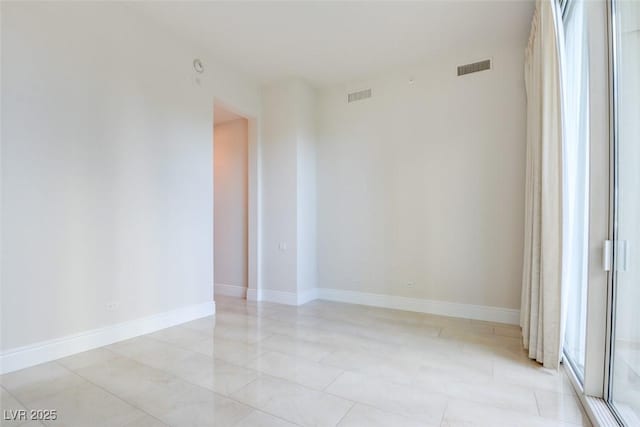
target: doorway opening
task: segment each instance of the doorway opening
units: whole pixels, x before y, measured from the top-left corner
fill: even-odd
[[[214,103],[213,158],[214,188],[214,299],[221,295],[246,299],[249,280],[249,119],[218,103]]]

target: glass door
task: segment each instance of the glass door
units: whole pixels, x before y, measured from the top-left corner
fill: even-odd
[[[612,0],[612,10],[614,46],[613,76],[615,88],[613,92],[614,124],[614,231],[613,251],[614,255],[612,321],[611,362],[609,381],[609,401],[615,411],[625,424],[631,426],[640,425],[640,0]]]
[[[566,1],[563,13],[563,21],[565,36],[564,56],[565,124],[565,142],[563,148],[563,261],[563,282],[567,290],[567,311],[564,346],[564,357],[571,365],[579,380],[583,381],[585,361],[587,300],[589,199],[589,82],[587,28],[585,5],[583,1]]]

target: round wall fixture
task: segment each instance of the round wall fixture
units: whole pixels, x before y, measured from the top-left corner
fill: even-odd
[[[204,72],[204,67],[201,60],[196,58],[193,62],[193,66],[195,71],[200,74]]]

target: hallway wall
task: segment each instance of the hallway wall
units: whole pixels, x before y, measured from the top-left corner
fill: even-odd
[[[245,296],[247,286],[248,202],[248,124],[246,119],[238,119],[215,125],[214,130],[214,276],[216,292]]]

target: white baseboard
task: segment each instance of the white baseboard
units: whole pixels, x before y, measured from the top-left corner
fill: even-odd
[[[497,307],[465,304],[388,295],[323,288],[317,288],[317,299],[395,309],[425,313],[446,316],[488,321],[519,325],[520,315],[520,310]]]
[[[120,323],[71,335],[8,350],[0,353],[0,375],[82,352],[146,334],[210,315],[215,313],[215,301],[211,301],[180,308],[146,317]]]
[[[306,291],[297,293],[265,289],[261,290],[247,289],[247,299],[251,301],[265,301],[289,305],[301,305],[317,299],[395,309],[446,316],[488,321],[518,325],[520,320],[520,311],[516,309],[458,303],[388,295],[368,293],[326,288],[313,288]]]
[[[228,296],[232,297],[245,298],[247,294],[247,288],[243,286],[224,284],[214,284],[214,295],[221,295]]]
[[[317,288],[313,288],[296,293],[292,292],[281,291],[265,289],[261,290],[251,289],[247,289],[247,300],[254,301],[264,301],[288,305],[301,305],[314,300],[317,299]]]
[[[262,293],[260,290],[252,288],[248,288],[247,291],[246,295],[246,299],[249,301],[262,301]]]
[[[297,294],[293,292],[280,291],[274,290],[264,289],[260,291],[261,296],[261,300],[276,303],[290,305],[298,305],[298,299]]]
[[[306,303],[317,299],[318,297],[318,288],[312,288],[305,291],[302,291],[297,294],[297,305],[301,305],[306,304]]]

